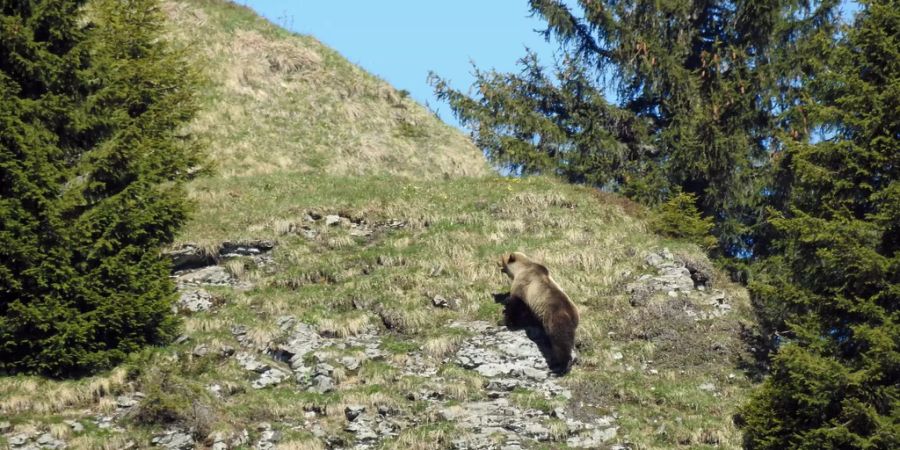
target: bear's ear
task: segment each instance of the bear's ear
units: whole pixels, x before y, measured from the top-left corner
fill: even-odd
[[[508,262],[513,263],[511,262],[515,262],[515,253],[510,253],[509,257],[508,258]]]

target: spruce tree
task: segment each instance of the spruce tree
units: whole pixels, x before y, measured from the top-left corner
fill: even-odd
[[[743,411],[746,447],[753,449],[807,448],[812,449],[900,449],[900,234],[900,2],[893,0],[867,0],[837,47],[823,56],[823,69],[809,83],[813,101],[797,104],[819,141],[804,139],[787,142],[779,166],[783,207],[771,210],[772,255],[762,261],[751,282],[751,292],[770,330],[778,333],[771,374]]]
[[[521,74],[477,72],[474,99],[451,88],[445,80],[432,76],[438,96],[448,101],[455,114],[472,130],[477,144],[496,162],[523,173],[557,173],[574,182],[585,182],[623,193],[644,203],[657,204],[680,192],[696,195],[703,215],[714,219],[721,249],[730,254],[745,252],[753,245],[751,227],[760,215],[779,112],[797,96],[792,80],[815,64],[809,43],[831,35],[836,1],[700,1],[678,0],[586,1],[530,0],[532,11],[547,22],[546,37],[558,43],[563,56],[549,74],[533,54],[521,60]],[[615,105],[607,100],[608,87],[614,89]]]
[[[170,241],[188,211],[179,182],[198,159],[191,154],[191,143],[176,133],[193,112],[192,76],[184,71],[183,62],[161,37],[162,17],[155,0],[95,1],[88,10],[93,22],[84,21],[84,2],[69,0],[0,1],[0,87],[2,94],[0,137],[0,371],[69,376],[105,368],[142,346],[164,342],[173,335],[176,323],[169,309],[175,292],[158,247]]]

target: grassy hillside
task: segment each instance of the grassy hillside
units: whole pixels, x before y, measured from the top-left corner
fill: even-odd
[[[205,93],[203,110],[190,130],[206,139],[213,154],[221,177],[256,175],[285,170],[349,175],[388,173],[398,175],[433,178],[445,175],[479,175],[487,173],[487,166],[479,152],[466,138],[399,91],[350,63],[312,37],[293,34],[266,21],[246,7],[219,0],[191,0],[163,3],[167,13],[172,19],[172,32],[177,40],[186,44],[212,83]]]
[[[178,37],[195,44],[212,77],[207,104],[192,130],[208,140],[219,171],[188,186],[198,211],[174,248],[190,243],[215,256],[224,241],[272,240],[271,253],[217,258],[217,285],[193,272],[178,275],[184,289],[209,292],[210,309],[184,313],[184,336],[168,347],[148,350],[112,372],[83,380],[58,382],[32,377],[0,378],[0,444],[11,444],[19,434],[33,442],[44,432],[74,448],[143,448],[168,429],[191,435],[197,448],[251,448],[317,449],[322,448],[452,448],[454,441],[474,433],[452,414],[501,401],[525,417],[539,417],[547,433],[521,430],[520,448],[565,448],[581,422],[613,431],[600,448],[738,448],[741,440],[731,418],[751,384],[738,368],[744,354],[739,334],[750,318],[747,293],[711,269],[701,251],[691,244],[664,240],[648,232],[641,208],[619,198],[547,178],[513,179],[490,175],[480,155],[457,131],[435,120],[427,111],[308,37],[291,35],[230,2],[192,0],[165,4]],[[510,285],[494,264],[502,253],[520,250],[545,263],[582,312],[577,338],[579,361],[568,376],[521,384],[507,392],[494,386],[500,380],[459,363],[459,349],[485,339],[475,324],[499,322],[503,308],[491,296]],[[701,287],[669,292],[649,289],[669,261],[662,249],[672,250],[672,264],[701,267],[711,279]],[[362,418],[403,425],[360,447],[357,408],[365,408]],[[317,350],[290,360],[284,350],[317,342]],[[506,428],[490,436],[514,449]],[[290,375],[258,390],[262,378]],[[334,389],[317,389],[323,370]],[[558,386],[568,394],[543,391],[544,385]]]

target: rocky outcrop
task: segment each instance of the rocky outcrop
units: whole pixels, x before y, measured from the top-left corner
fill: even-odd
[[[614,416],[595,417],[592,421],[566,417],[565,407],[547,411],[516,405],[513,392],[531,392],[546,399],[566,403],[572,395],[560,379],[552,376],[543,353],[547,340],[539,328],[514,330],[484,322],[457,322],[447,325],[471,336],[460,343],[456,350],[439,362],[415,350],[401,358],[388,358],[389,353],[382,348],[384,336],[371,329],[349,337],[323,336],[313,325],[302,322],[291,316],[281,316],[276,322],[283,333],[259,353],[249,348],[234,355],[235,361],[254,378],[253,387],[260,389],[290,382],[299,389],[325,394],[341,389],[336,375],[339,371],[344,377],[357,371],[366,361],[377,360],[392,366],[405,375],[418,377],[426,381],[421,388],[407,393],[407,400],[427,403],[426,411],[417,413],[385,407],[371,408],[364,405],[348,405],[343,412],[347,422],[343,429],[351,438],[327,434],[321,416],[314,413],[307,416],[303,428],[311,430],[325,442],[335,443],[334,448],[363,449],[378,447],[383,441],[396,437],[405,428],[420,423],[423,417],[434,417],[451,422],[462,434],[452,441],[452,447],[458,449],[496,449],[498,437],[504,442],[503,447],[511,449],[558,443],[574,448],[598,448],[615,439],[617,432]],[[442,389],[443,378],[438,375],[441,366],[447,364],[459,366],[484,378],[483,393],[478,400],[464,401],[454,400]],[[233,330],[238,337],[245,333],[244,327],[236,326]]]
[[[153,445],[164,448],[168,450],[190,450],[194,448],[194,440],[190,433],[184,431],[179,429],[171,429],[161,435],[156,436],[150,441]]]
[[[213,296],[207,290],[200,288],[186,287],[180,290],[179,299],[173,307],[174,312],[199,312],[209,310],[213,305]]]
[[[21,432],[6,436],[6,441],[9,449],[16,450],[49,450],[64,449],[68,448],[67,443],[55,437],[50,433]]]
[[[680,299],[684,304],[686,314],[696,320],[714,318],[727,314],[731,311],[732,307],[723,291],[713,288],[712,283],[713,269],[706,261],[685,256],[674,256],[667,248],[660,251],[648,253],[645,258],[646,265],[653,273],[643,274],[634,281],[625,286],[625,290],[629,295],[631,306],[642,307],[670,299]]]
[[[164,256],[170,259],[173,271],[183,271],[215,265],[222,259],[239,256],[249,256],[254,257],[264,255],[270,252],[276,246],[273,240],[251,240],[249,241],[227,241],[220,244],[213,250],[207,250],[195,244],[189,243],[184,244],[163,253]]]

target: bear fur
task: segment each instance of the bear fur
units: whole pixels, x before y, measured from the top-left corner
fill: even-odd
[[[501,269],[512,281],[511,289],[505,302],[504,319],[507,326],[520,327],[541,324],[550,342],[548,363],[552,371],[559,374],[568,373],[573,362],[573,350],[575,343],[575,334],[579,319],[577,308],[571,300],[551,277],[549,271],[546,267],[531,260],[523,253],[516,252],[502,256],[500,264]]]

